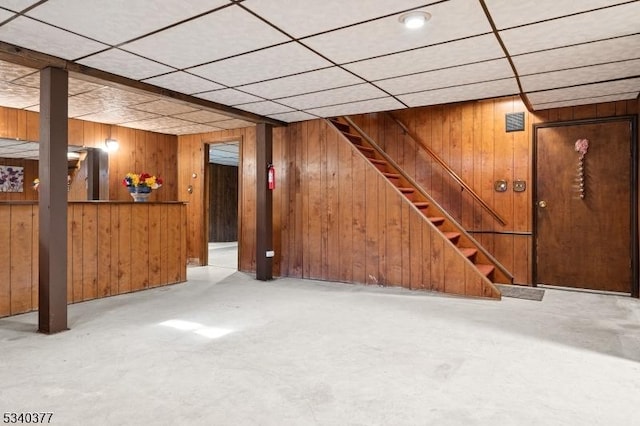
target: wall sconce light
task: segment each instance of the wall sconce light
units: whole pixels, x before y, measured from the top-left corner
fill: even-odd
[[[114,139],[109,138],[105,140],[105,141],[103,150],[107,152],[113,152],[118,150],[119,149],[119,145],[118,141]]]
[[[413,11],[400,15],[399,20],[406,28],[411,29],[417,29],[423,27],[427,21],[431,18],[431,14],[427,12],[419,11]]]

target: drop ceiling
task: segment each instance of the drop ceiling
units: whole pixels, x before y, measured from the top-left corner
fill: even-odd
[[[192,103],[162,95],[86,78],[81,71],[70,74],[69,117],[173,134],[189,134],[251,125],[262,117],[287,122],[344,114],[364,113],[519,94],[532,110],[638,98],[640,85],[640,1],[584,0],[538,0],[534,1],[482,0],[351,0],[189,0],[0,0],[0,46],[5,53],[16,46],[126,78],[133,83],[144,83],[198,100]],[[38,69],[1,61],[0,66],[0,105],[37,111],[39,99]],[[420,30],[408,30],[399,23],[399,15],[412,10],[428,11],[433,17]],[[219,104],[254,114],[243,120],[215,107]]]

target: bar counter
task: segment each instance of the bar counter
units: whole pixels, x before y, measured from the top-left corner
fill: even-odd
[[[186,205],[182,202],[148,202],[138,203],[123,201],[76,201],[68,203],[67,232],[67,301],[73,303],[186,281]],[[0,255],[0,317],[38,310],[38,201],[0,201],[0,241],[5,246]]]

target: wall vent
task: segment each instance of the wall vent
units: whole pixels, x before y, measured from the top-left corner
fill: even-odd
[[[506,120],[506,124],[505,126],[506,132],[524,131],[524,126],[525,116],[523,111],[518,113],[507,113],[505,116]]]

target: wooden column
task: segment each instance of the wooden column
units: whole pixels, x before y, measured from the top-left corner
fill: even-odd
[[[109,200],[109,191],[108,184],[109,180],[108,165],[108,153],[99,148],[87,148],[87,156],[85,161],[87,162],[87,200]]]
[[[272,125],[264,123],[259,123],[256,127],[256,171],[257,175],[256,214],[256,279],[265,281],[273,278],[273,245],[272,230],[273,226],[272,219],[272,191],[268,187],[267,176],[269,164],[272,164]]]
[[[39,332],[50,334],[67,330],[67,189],[68,91],[68,71],[49,67],[40,71],[40,117],[39,178],[41,182],[39,189]]]

